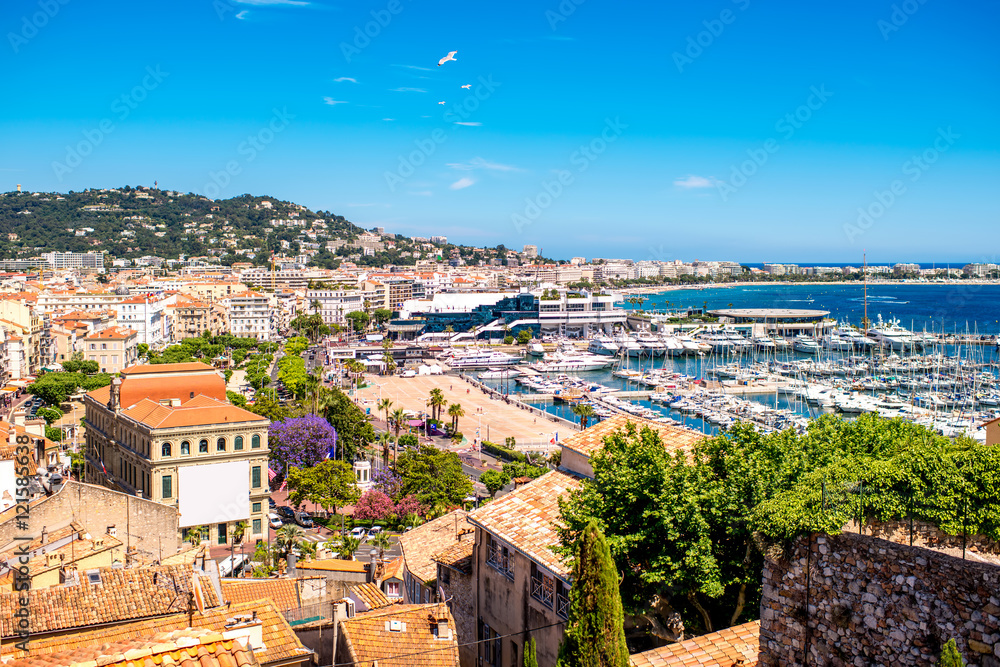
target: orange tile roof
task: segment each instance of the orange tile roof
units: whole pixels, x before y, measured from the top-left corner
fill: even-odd
[[[352,618],[339,622],[352,661],[356,663],[367,664],[376,663],[381,667],[457,667],[459,663],[455,620],[444,604],[423,604],[419,605],[395,605],[379,610],[358,614]],[[447,619],[451,635],[450,639],[438,639],[435,630],[438,617]],[[387,626],[393,621],[399,621],[406,627],[398,632],[389,630]]]
[[[71,586],[60,586],[28,592],[29,606],[32,610],[29,630],[32,635],[175,613],[186,608],[186,595],[177,595],[174,583],[183,591],[198,589],[207,607],[214,607],[220,604],[212,587],[205,585],[194,576],[191,567],[179,566],[158,566],[147,568],[127,569],[103,568],[99,570],[101,583],[92,585],[85,571],[79,572],[79,583]],[[17,631],[13,613],[19,606],[18,596],[25,593],[0,592],[0,637],[8,638],[15,635]]]
[[[227,621],[235,616],[256,614],[262,624],[264,649],[254,647],[256,657],[263,665],[296,657],[308,657],[312,652],[304,647],[277,607],[268,599],[259,599],[195,613],[191,619],[195,627],[207,632],[224,632]],[[44,656],[67,650],[124,641],[133,641],[148,637],[159,631],[178,631],[188,627],[189,618],[186,612],[48,637],[32,637],[27,656]],[[7,644],[3,650],[2,658],[24,658],[27,654]]]
[[[364,573],[367,571],[365,563],[358,561],[353,561],[337,559],[324,559],[320,560],[301,561],[296,564],[296,570],[303,570]]]
[[[463,510],[456,510],[444,516],[424,524],[400,536],[399,540],[406,569],[424,583],[436,579],[436,564],[433,559],[434,555],[453,545],[466,533],[466,540],[471,538],[471,528],[466,519],[468,513]]]
[[[245,640],[226,639],[218,632],[202,629],[187,628],[112,643],[96,644],[39,656],[26,658],[7,663],[7,667],[97,667],[155,667],[163,665],[175,665],[179,667],[243,667],[257,664],[254,655],[245,645]]]
[[[125,409],[122,414],[152,428],[170,428],[218,424],[252,422],[267,422],[266,418],[233,405],[207,397],[201,396],[190,400],[178,407],[168,406],[146,399]]]
[[[296,579],[280,578],[278,579],[223,579],[221,583],[224,600],[231,602],[239,603],[263,599],[271,600],[281,612],[300,607],[299,596]]]
[[[187,362],[183,363],[159,364],[148,364],[132,366],[122,370],[122,376],[132,376],[146,374],[156,374],[214,370],[213,367],[201,362]]]
[[[726,629],[630,656],[630,662],[633,667],[709,667],[729,667],[737,665],[749,667],[758,664],[758,658],[760,639],[760,621],[755,621]]]
[[[138,332],[134,330],[126,328],[125,329],[113,326],[92,334],[86,338],[89,339],[111,339],[115,340],[126,339],[136,335]]]
[[[396,601],[390,600],[375,583],[369,582],[352,587],[349,595],[357,601],[362,602],[367,609],[361,611],[380,609],[396,603]]]
[[[628,415],[618,414],[571,436],[560,442],[562,446],[580,453],[588,457],[603,448],[604,439],[617,431],[625,428],[628,423],[634,424],[637,429],[648,427],[658,434],[667,450],[690,452],[705,436],[700,433],[673,425],[643,419]]]
[[[465,539],[453,545],[447,549],[433,556],[433,560],[436,562],[456,570],[464,574],[471,574],[472,570],[472,560],[474,545],[474,541],[470,539]]]
[[[548,473],[471,513],[468,518],[470,522],[481,527],[557,575],[568,578],[570,570],[549,548],[560,544],[554,524],[560,516],[558,503],[561,496],[580,487],[580,479],[558,470]]]
[[[396,579],[403,580],[404,559],[399,557],[389,562],[385,566],[383,572],[383,580]]]

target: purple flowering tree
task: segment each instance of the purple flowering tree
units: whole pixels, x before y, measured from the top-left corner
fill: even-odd
[[[372,476],[373,488],[385,494],[391,499],[399,498],[402,490],[402,480],[400,476],[389,467],[383,467],[375,470]]]
[[[323,418],[314,414],[310,414],[305,416],[272,423],[269,430],[270,454],[270,466],[277,474],[279,479],[283,479],[288,467],[308,468],[328,458],[335,458],[336,452],[337,434],[334,428]]]
[[[390,516],[394,510],[394,505],[391,499],[385,493],[375,490],[370,490],[365,492],[355,504],[354,509],[354,517],[363,521],[369,521],[382,520]]]

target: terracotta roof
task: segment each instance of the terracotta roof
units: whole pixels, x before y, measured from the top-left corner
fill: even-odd
[[[87,339],[112,339],[116,340],[125,339],[136,336],[138,332],[134,330],[126,328],[120,328],[116,326],[113,326],[94,333],[87,337]]]
[[[457,667],[459,661],[454,619],[445,604],[424,604],[420,605],[394,605],[385,609],[358,614],[354,617],[340,622],[340,626],[352,660],[356,663],[369,664],[376,662],[381,667]],[[439,617],[447,619],[451,635],[450,639],[437,639],[435,619]],[[402,623],[400,631],[389,630],[391,621],[398,621]]]
[[[204,396],[199,396],[178,407],[166,406],[148,399],[144,399],[124,410],[122,414],[151,428],[166,428],[229,423],[256,422],[267,422],[266,418],[233,405]]]
[[[310,570],[340,572],[349,572],[362,573],[366,572],[366,568],[365,563],[358,561],[353,561],[337,559],[325,559],[321,560],[300,561],[296,565],[296,570]]]
[[[265,599],[272,601],[281,612],[300,607],[296,579],[281,578],[279,579],[223,579],[221,583],[223,595],[226,601],[237,603]]]
[[[617,414],[571,436],[560,442],[563,447],[576,451],[589,457],[602,448],[604,439],[619,430],[625,428],[627,423],[633,423],[638,430],[645,426],[658,433],[662,442],[668,450],[690,452],[697,443],[705,438],[703,434],[673,425],[642,419],[629,415]]]
[[[402,557],[398,557],[392,561],[388,562],[385,566],[383,573],[383,580],[396,579],[403,580],[404,561]]]
[[[121,370],[123,378],[120,390],[120,402],[122,406],[128,408],[147,398],[155,402],[170,399],[178,399],[185,402],[199,395],[203,395],[221,402],[226,402],[226,383],[218,370],[199,362],[189,364],[170,364],[135,366]],[[107,404],[110,399],[110,387],[103,387],[87,393],[97,402]]]
[[[28,592],[31,611],[29,632],[34,635],[63,630],[158,616],[177,612],[186,608],[186,595],[178,595],[174,583],[182,591],[194,590],[201,595],[207,609],[220,604],[212,587],[203,584],[199,577],[195,577],[191,567],[181,566],[160,566],[147,568],[128,569],[106,568],[99,569],[100,583],[91,583],[88,576],[89,570],[78,572],[79,583],[71,586],[59,586]],[[19,606],[18,593],[0,592],[0,637],[11,637],[17,633],[13,613]]]
[[[156,667],[162,665],[175,665],[179,667],[241,667],[257,664],[253,654],[239,639],[226,639],[218,632],[202,629],[188,628],[105,644],[96,644],[49,654],[39,657],[31,657],[7,663],[7,667],[61,667],[66,666],[95,667],[99,664],[103,667]]]
[[[554,525],[560,514],[558,503],[560,497],[580,486],[580,479],[561,471],[552,471],[469,514],[469,520],[526,555],[559,576],[568,577],[570,570],[549,548],[560,544]]]
[[[406,570],[423,582],[427,582],[436,579],[436,564],[433,559],[434,555],[448,548],[461,539],[461,534],[466,533],[465,539],[471,540],[472,536],[471,528],[466,519],[468,513],[463,510],[456,510],[444,516],[424,524],[405,533],[399,538]]]
[[[630,662],[633,667],[664,667],[673,666],[696,667],[708,666],[727,667],[738,665],[743,666],[753,666],[758,664],[760,621],[754,621],[658,648],[630,656]]]
[[[472,570],[472,558],[474,546],[474,541],[470,539],[466,539],[455,544],[434,556],[432,560],[456,570],[464,574],[471,574]]]
[[[132,366],[121,371],[123,376],[149,374],[178,373],[197,371],[202,371],[215,370],[214,368],[206,364],[199,362],[189,362],[185,363],[161,364],[149,364]]]
[[[389,600],[379,587],[371,582],[369,582],[352,587],[349,596],[359,602],[362,602],[366,608],[360,611],[375,610],[397,603],[395,601]]]
[[[257,660],[264,664],[312,654],[301,643],[283,616],[270,600],[257,600],[244,603],[234,603],[229,606],[195,613],[192,620],[196,627],[209,632],[223,632],[230,618],[241,615],[252,615],[255,611],[262,624],[264,649],[254,647]],[[157,618],[131,622],[50,637],[31,637],[28,656],[43,656],[67,650],[116,642],[141,640],[159,631],[177,631],[188,627],[189,618],[186,612]],[[25,657],[24,653],[7,644],[4,648],[4,657]]]

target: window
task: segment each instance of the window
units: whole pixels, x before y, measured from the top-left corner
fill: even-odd
[[[259,434],[253,434],[251,442],[251,448],[254,449],[260,448],[260,438]]]
[[[217,451],[223,452],[226,451],[226,439],[221,437],[217,439]]]
[[[552,609],[555,593],[555,578],[539,569],[535,563],[531,563],[531,569],[530,590],[531,596],[537,600],[546,607]]]
[[[514,563],[513,554],[509,548],[496,540],[491,535],[487,535],[487,564],[502,574],[510,579],[514,579]]]
[[[262,530],[262,523],[261,519],[253,519],[253,534],[261,534]]]
[[[107,348],[107,344],[106,343],[102,343],[101,345],[101,349],[104,350],[108,349]]]
[[[234,450],[238,451],[243,450],[244,440],[242,436],[237,436],[234,441]]]
[[[161,457],[171,457],[171,443],[166,442],[161,445]]]
[[[568,596],[569,592],[569,588],[565,586],[561,580],[556,581],[556,613],[563,618],[568,618],[570,604]]]
[[[396,598],[400,597],[400,586],[399,582],[386,582],[386,596],[392,598]]]
[[[217,528],[217,532],[218,536],[217,543],[221,545],[227,544],[228,535],[227,534],[227,523],[219,523]]]
[[[181,446],[181,455],[186,455],[190,454],[190,443],[187,441],[182,441]]]
[[[261,470],[260,466],[254,466],[251,471],[252,483],[252,488],[260,488],[261,484]]]
[[[255,513],[259,513],[261,510],[261,504],[260,502],[256,502],[252,504],[252,512]]]
[[[162,485],[162,498],[165,499],[172,498],[172,476],[168,475],[164,475],[161,479]]]
[[[208,442],[206,439],[202,439],[199,443],[199,453],[207,453],[208,451]]]

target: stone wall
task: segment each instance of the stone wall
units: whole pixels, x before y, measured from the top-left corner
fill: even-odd
[[[461,667],[476,667],[478,659],[478,652],[476,642],[475,584],[472,575],[463,573],[458,570],[437,563],[437,581],[444,594],[456,623],[456,633],[459,645],[459,656]],[[442,570],[448,570],[446,583]]]
[[[760,665],[936,665],[942,644],[953,637],[969,666],[1000,667],[1000,566],[950,556],[928,549],[898,544],[873,537],[847,533],[837,536],[815,535],[798,539],[782,558],[764,561]]]
[[[11,509],[5,517],[9,519],[0,524],[0,547],[11,544],[16,537],[27,535],[40,536],[43,526],[50,532],[68,525],[72,520],[81,523],[88,532],[95,536],[105,534],[109,527],[114,526],[117,537],[127,549],[134,550],[142,560],[157,560],[177,553],[180,543],[178,528],[178,514],[176,508],[111,490],[105,487],[69,481],[56,494],[34,502],[30,507],[27,531],[18,526]]]

